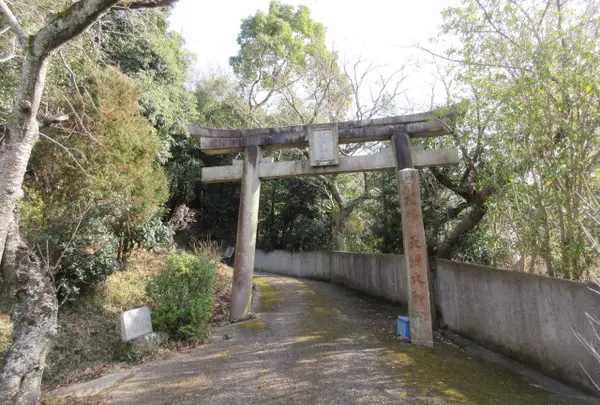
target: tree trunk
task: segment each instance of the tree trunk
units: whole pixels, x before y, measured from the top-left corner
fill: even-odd
[[[335,251],[347,251],[346,237],[346,233],[349,225],[349,215],[344,208],[340,208],[339,212],[334,213],[333,218],[333,247]]]
[[[456,246],[459,242],[462,236],[474,229],[483,218],[486,212],[486,208],[483,203],[474,206],[466,217],[461,222],[456,225],[437,252],[437,257],[451,259],[454,253]]]
[[[2,267],[4,287],[12,304],[13,343],[6,353],[0,373],[0,405],[35,404],[39,402],[41,380],[46,356],[56,332],[56,322],[58,306],[52,282],[34,252],[30,251],[21,237],[18,227],[17,203],[22,196],[22,184],[33,147],[38,137],[38,127],[37,116],[44,86],[47,68],[47,57],[40,58],[28,52],[22,67],[21,80],[16,99],[7,127],[7,132],[0,146],[0,262]]]
[[[41,380],[45,359],[56,331],[57,303],[51,279],[35,254],[30,251],[22,239],[18,229],[17,203],[22,196],[22,185],[30,155],[38,135],[37,115],[43,92],[49,58],[52,52],[85,30],[105,12],[120,0],[80,0],[72,4],[41,28],[36,34],[28,36],[5,3],[2,10],[3,19],[15,33],[20,46],[27,52],[22,65],[19,86],[9,120],[0,140],[0,262],[4,276],[4,287],[13,301],[12,318],[14,326],[13,344],[6,353],[0,374],[0,405],[35,404],[39,402]],[[161,0],[149,2],[126,2],[130,8],[154,8],[172,4],[176,0]]]
[[[56,334],[58,305],[51,278],[37,256],[31,252],[20,236],[17,221],[12,219],[8,230],[2,263],[3,277],[8,289],[8,295],[12,303],[12,317],[14,328],[12,345],[6,352],[0,375],[0,405],[33,405],[39,402],[41,392],[40,387],[46,357]]]
[[[436,256],[442,258],[451,259],[458,243],[463,236],[474,229],[482,220],[487,210],[486,204],[490,197],[496,192],[496,188],[488,187],[484,188],[469,195],[467,201],[472,208],[469,212],[452,230],[446,239],[441,243],[436,251]],[[459,205],[452,214],[458,215],[467,206]],[[435,245],[431,247],[435,250]]]
[[[28,54],[25,60],[22,70],[22,77],[16,100],[7,127],[7,133],[0,144],[0,262],[2,259],[10,224],[17,203],[22,196],[22,185],[28,162],[35,142],[38,136],[37,112],[38,112],[46,76],[47,62]]]

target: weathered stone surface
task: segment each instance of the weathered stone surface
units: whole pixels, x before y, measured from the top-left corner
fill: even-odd
[[[306,252],[291,252],[276,250],[267,252],[260,250],[256,250],[255,263],[255,270],[264,272],[325,281],[342,284],[371,296],[401,304],[407,304],[407,279],[404,259],[403,255],[389,254],[373,254],[342,252],[324,252],[320,251]]]
[[[275,179],[299,176],[313,176],[317,175],[389,170],[396,167],[396,160],[391,149],[386,149],[381,152],[370,155],[348,156],[339,157],[339,164],[334,166],[312,166],[310,161],[294,161],[268,162],[264,158],[259,165],[259,178],[264,179]],[[457,149],[424,150],[417,148],[411,148],[412,162],[416,168],[454,165],[459,162],[459,155]],[[243,166],[234,161],[234,165],[206,167],[202,167],[202,182],[207,183],[230,182],[242,180]]]
[[[402,230],[405,260],[408,277],[408,301],[412,343],[425,346],[433,346],[433,334],[428,263],[421,205],[420,188],[418,170],[408,168],[397,171],[398,186],[401,204]]]
[[[206,128],[190,125],[189,129],[192,136],[200,137],[202,149],[208,154],[223,154],[243,151],[250,146],[261,146],[268,149],[275,149],[304,147],[308,146],[308,134],[310,130],[329,129],[332,123],[327,124],[307,125],[300,125],[288,127],[270,128],[241,129],[235,130]],[[450,114],[441,120],[436,119],[436,112],[431,112],[358,121],[337,122],[339,144],[387,140],[404,128],[411,138],[424,137],[432,137],[450,134],[447,124],[454,120],[454,113]]]
[[[232,257],[235,251],[235,247],[231,247],[231,246],[227,248],[223,255],[223,257],[228,259]]]
[[[440,259],[436,259],[436,302],[442,316],[449,329],[474,341],[483,346],[534,367],[548,375],[593,393],[598,393],[593,381],[600,382],[600,370],[596,359],[577,338],[576,333],[580,333],[597,348],[596,335],[598,328],[589,317],[600,317],[600,295],[586,284],[538,275]]]
[[[132,350],[139,353],[148,351],[156,348],[167,343],[168,341],[168,335],[162,332],[154,332],[135,338],[129,341],[131,345]]]
[[[371,299],[331,284],[307,280],[301,281],[284,277],[263,277],[259,290],[266,285],[272,291],[277,291],[279,303],[271,309],[265,308],[261,299],[254,300],[259,320],[229,325],[216,331],[217,342],[164,361],[149,364],[110,393],[110,405],[194,405],[291,404],[374,405],[475,404],[492,403],[505,405],[520,404],[550,405],[547,394],[524,381],[485,362],[474,359],[459,351],[443,348],[431,350],[413,349],[390,337],[396,316],[403,312],[400,308]],[[576,403],[556,400],[556,405]]]
[[[243,170],[242,186],[239,209],[234,267],[231,300],[230,320],[235,321],[244,318],[250,307],[251,299],[257,229],[261,182],[259,176],[258,168],[261,158],[262,151],[260,147],[253,146],[246,148]]]
[[[327,166],[339,164],[338,136],[337,131],[337,125],[333,124],[327,128],[308,128],[309,151],[310,161],[311,166]]]
[[[127,342],[137,337],[145,335],[153,332],[149,307],[142,307],[133,310],[122,312],[120,316],[120,328],[122,341]]]

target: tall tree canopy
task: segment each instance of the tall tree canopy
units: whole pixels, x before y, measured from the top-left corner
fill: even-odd
[[[245,104],[242,109],[255,125],[262,125],[254,116],[255,111],[262,108],[270,113],[275,122],[288,123],[313,123],[341,119],[349,106],[350,98],[350,87],[346,77],[340,71],[337,55],[328,49],[325,42],[326,27],[311,18],[309,7],[303,6],[295,7],[272,0],[267,13],[260,11],[242,21],[241,29],[237,40],[240,47],[238,54],[230,58],[230,62],[244,96]]]
[[[463,153],[464,165],[461,173],[433,171],[440,181],[467,203],[472,195],[487,189],[496,195],[483,206],[489,213],[487,222],[490,239],[497,239],[491,247],[497,255],[514,256],[518,253],[531,271],[542,265],[548,274],[577,279],[592,265],[599,252],[592,248],[587,234],[597,235],[598,227],[582,214],[585,206],[582,196],[592,189],[598,190],[600,103],[600,65],[599,40],[600,2],[562,1],[558,2],[466,0],[461,7],[447,9],[444,13],[444,32],[459,42],[442,57],[453,65],[447,80],[450,103],[462,100],[464,94],[469,94],[464,120],[456,134],[456,140]]]

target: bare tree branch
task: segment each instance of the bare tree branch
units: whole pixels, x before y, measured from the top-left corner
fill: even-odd
[[[9,31],[10,30],[10,26],[7,24],[0,24],[0,35],[2,35]]]
[[[129,2],[125,1],[120,3],[113,8],[117,9],[127,9],[131,10],[150,9],[154,8],[167,7],[175,4],[178,0],[149,0],[145,1],[137,1]]]
[[[420,45],[415,46],[421,50],[435,57],[449,62],[456,63],[461,65],[470,66],[468,65],[492,68],[502,68],[510,70],[514,70],[531,73],[536,73],[531,69],[520,66],[516,66],[504,64],[494,64],[479,62],[468,62],[464,60],[458,59],[453,58],[438,54]]]
[[[323,90],[323,94],[321,98],[319,100],[318,98],[315,90],[315,105],[314,107],[312,116],[309,122],[312,125],[317,117],[320,109],[325,99],[327,98],[331,84],[332,80],[330,78],[327,82],[325,89]]]
[[[345,203],[340,191],[334,181],[329,178],[325,176],[321,175],[322,176],[316,176],[316,179],[320,180],[322,184],[326,187],[331,194],[335,202],[340,208],[344,208]]]
[[[530,27],[532,31],[538,42],[538,43],[541,42],[541,38],[538,31],[539,31],[539,26],[536,26],[533,20],[529,14],[520,2],[514,0],[510,0],[511,4],[518,8],[528,21],[530,23]]]
[[[88,175],[86,171],[83,167],[75,157],[66,146],[55,140],[49,136],[43,133],[39,132],[39,135],[45,139],[49,140],[52,143],[56,145],[65,151],[73,160],[86,176]]]
[[[86,29],[95,21],[113,6],[118,3],[118,0],[80,0],[72,5],[61,13],[36,33],[31,42],[31,53],[35,56],[40,57],[44,57],[74,37],[82,33]]]
[[[488,11],[483,5],[480,0],[475,0],[476,3],[483,13],[485,19],[492,28],[494,31],[496,33],[507,40],[517,48],[519,49],[522,47],[517,43],[511,38],[497,27],[497,26],[493,21]]]
[[[474,228],[481,220],[487,211],[486,207],[483,205],[475,205],[471,210],[454,228],[449,235],[444,241],[438,250],[437,256],[443,258],[450,258],[456,245],[462,236]]]
[[[68,71],[73,85],[73,89],[77,90],[78,85],[77,87],[76,75],[75,74],[68,64],[65,59],[62,51],[59,51],[59,55],[63,63],[63,65],[67,71]]]
[[[62,260],[64,256],[73,242],[85,217],[87,212],[91,209],[92,205],[90,202],[81,214],[77,223],[70,237],[69,241],[68,241],[52,269],[53,272],[57,270],[60,266]],[[49,259],[48,262],[49,264]]]
[[[4,15],[7,25],[13,30],[16,35],[20,45],[22,48],[27,49],[28,44],[27,37],[25,32],[7,4],[4,0],[0,0],[0,12]]]
[[[397,74],[401,73],[404,69],[403,67],[390,74],[387,79],[380,75],[379,83],[380,82],[378,94],[375,98],[371,97],[372,101],[372,105],[367,115],[367,119],[373,118],[381,109],[380,102],[386,91],[391,81],[395,78]],[[398,90],[403,81],[405,80],[406,76],[402,76],[399,80],[397,80],[393,91],[390,95],[390,99],[394,99],[402,93]]]
[[[296,105],[295,98],[295,96],[292,90],[290,89],[288,84],[284,82],[283,85],[285,89],[289,94],[289,98],[284,91],[280,92],[286,102],[294,111],[298,116],[298,118],[302,124],[306,124],[306,122],[304,116],[298,109]]]
[[[436,179],[439,182],[447,188],[463,198],[468,202],[472,201],[472,194],[467,192],[455,184],[447,175],[443,173],[436,167],[430,167],[429,169]]]
[[[432,229],[428,238],[427,239],[427,246],[430,251],[434,252],[437,247],[438,243],[438,239],[440,231],[443,225],[449,221],[454,219],[470,205],[466,202],[461,202],[460,204],[454,207],[448,208],[446,212],[440,216],[433,222]]]

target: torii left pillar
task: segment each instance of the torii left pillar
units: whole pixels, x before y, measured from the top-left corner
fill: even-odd
[[[257,146],[248,146],[245,150],[237,230],[236,247],[234,263],[234,270],[231,299],[230,321],[234,322],[245,318],[251,306],[252,284],[254,265],[260,194],[261,181],[259,175],[259,165],[262,153],[261,148]]]

